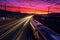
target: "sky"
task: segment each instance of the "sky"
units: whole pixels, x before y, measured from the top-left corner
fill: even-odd
[[[53,12],[57,13],[56,12],[60,13],[60,0],[0,0],[0,9],[5,10],[5,3],[6,5],[6,10],[8,11],[19,12],[32,14],[48,14],[48,9],[50,13],[55,13]]]

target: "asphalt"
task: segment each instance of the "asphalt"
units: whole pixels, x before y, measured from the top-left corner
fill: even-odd
[[[18,20],[20,20],[20,19],[16,20],[14,22],[7,25],[7,24],[4,27],[1,26],[0,28],[2,29],[0,29],[0,40],[17,40],[18,38],[19,40],[35,40],[35,38],[33,34],[29,21],[28,24],[25,27],[23,25],[25,22],[21,24],[20,26],[17,26],[17,28],[13,29],[13,27],[14,27],[20,23],[18,23]],[[4,29],[4,27],[9,27],[7,29]],[[7,30],[12,30],[11,32]],[[7,32],[6,34],[3,33]],[[13,26],[12,24],[14,24]],[[8,31],[8,32],[7,32]],[[8,32],[9,32],[9,33]],[[7,33],[8,33],[8,34]],[[3,34],[4,34],[4,35]],[[6,34],[7,34],[7,35]],[[21,36],[21,37],[20,37]]]
[[[52,17],[48,17],[44,16],[46,17],[39,15],[35,15],[34,18],[36,20],[49,28],[53,30],[57,33],[60,34],[60,17],[54,17],[56,16]]]
[[[46,26],[45,26],[39,22],[33,19],[32,18],[31,23],[36,29],[34,30],[37,30],[41,33],[39,34],[43,34],[42,35],[45,39],[43,40],[60,40],[60,35],[58,34],[57,33]]]

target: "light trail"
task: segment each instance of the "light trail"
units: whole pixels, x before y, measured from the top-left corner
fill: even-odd
[[[30,16],[26,18],[28,18],[28,19],[24,25],[24,26],[28,24],[26,23],[28,23],[30,19],[33,15]]]
[[[40,33],[44,38],[46,40],[60,40],[60,35],[55,32],[47,27],[40,23],[34,19],[32,19],[31,22],[32,25],[35,26],[35,27]],[[47,34],[47,35],[46,36],[46,34]]]
[[[14,23],[15,22],[21,19],[24,19],[22,18],[18,19],[14,21],[4,25],[1,26],[4,27]],[[27,15],[26,17],[23,18],[29,18],[28,17]],[[33,16],[32,14],[31,16]]]
[[[18,20],[16,20],[12,22],[5,25],[2,25],[2,29],[0,29],[0,33],[1,32],[8,29],[8,28],[12,28],[10,27],[16,24],[17,24],[20,19]]]
[[[0,36],[0,40],[1,39],[11,32],[17,29],[24,21],[16,25],[12,28]]]
[[[26,26],[28,23],[30,19],[33,15],[27,17],[27,21],[26,21],[18,34],[19,34],[16,39],[17,40],[21,39],[21,37],[26,27]]]
[[[18,23],[19,24],[13,25],[15,26],[0,36],[0,40],[1,39],[11,32],[15,30],[22,24],[29,18],[31,17],[29,16],[28,16],[24,18],[19,20]]]
[[[40,23],[35,24],[35,23],[33,24],[32,22],[32,19],[35,20],[33,18],[31,19],[30,24],[31,24],[33,30],[35,32],[35,30],[38,30],[39,31],[37,28],[37,27],[34,26],[34,24],[36,25]],[[44,37],[44,35],[40,32],[40,34],[43,36],[44,40],[48,40]],[[37,21],[34,21],[34,22],[37,22]],[[36,29],[34,30],[34,29]],[[37,37],[37,36],[36,37]]]
[[[0,32],[1,32],[8,29],[9,28],[11,28],[11,26],[18,24],[18,23],[20,19],[19,19],[17,20],[16,20],[7,24],[3,25],[2,24],[2,29],[0,29],[1,31]],[[29,17],[25,17],[24,19],[28,18]],[[23,19],[22,17],[21,20]],[[9,26],[9,27],[8,28],[8,26]]]
[[[31,23],[30,21],[31,26],[33,30],[34,32],[35,30],[35,28]]]
[[[20,19],[18,19],[14,21],[4,25],[1,26],[4,27],[14,23],[15,22],[19,20]]]
[[[20,19],[16,20],[16,22],[15,21],[5,25],[5,26],[3,26],[5,28],[1,29],[2,31],[0,31],[1,32],[11,28],[10,28],[15,25],[18,24]],[[21,22],[23,20],[23,18],[21,18]],[[24,18],[25,20],[27,17]],[[5,26],[6,26],[6,27]]]
[[[36,40],[42,40],[39,35],[38,32],[38,30],[37,32],[35,26],[33,26],[33,25],[30,20],[30,24],[32,28],[34,36],[35,36]]]

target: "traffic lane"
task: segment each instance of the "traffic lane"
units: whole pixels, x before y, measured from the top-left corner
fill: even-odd
[[[10,33],[18,28],[21,24],[25,22],[28,18],[24,18],[20,20],[19,20],[17,24],[13,26],[12,27],[12,28],[3,33],[0,37],[0,39],[1,39]],[[24,20],[24,21],[23,22],[23,20]],[[10,26],[10,25],[9,24],[9,26]]]
[[[9,23],[1,26],[0,29],[0,36],[2,34],[13,27],[14,26],[18,24],[19,22],[23,23],[21,22],[29,18],[25,17],[23,18],[21,18]]]
[[[35,14],[34,19],[40,22],[49,28],[50,28],[59,34],[60,34],[60,17],[44,17],[44,14],[43,16],[41,15],[36,15]],[[45,16],[47,16],[46,14]]]
[[[21,37],[20,40],[36,40],[33,34],[33,32],[29,23],[28,24],[25,28]]]
[[[3,38],[0,40],[14,40],[21,29],[23,25],[22,23],[22,25],[18,27],[18,28],[11,32]]]
[[[24,23],[19,26],[17,26],[18,28],[14,29],[6,35],[4,35],[4,37],[3,38],[0,36],[1,38],[0,38],[1,40],[18,40],[16,39],[17,36],[19,38],[19,36],[16,35],[20,35],[22,37],[21,32],[22,34],[25,34],[25,31],[26,29],[30,30],[29,33],[28,33],[28,31],[26,32],[26,35],[23,35],[23,38],[21,40],[23,39],[24,40],[24,38],[26,37],[27,38],[27,40],[30,40],[31,37],[33,37],[33,34],[31,34],[32,31],[31,31],[31,29],[29,28],[30,26],[28,26],[28,28],[25,29],[24,25],[23,24],[25,24],[25,26],[28,19],[26,19],[26,21],[24,21]],[[31,35],[27,35],[27,34],[31,34]],[[33,38],[31,40],[35,40]],[[28,36],[26,37],[26,35]],[[28,39],[27,37],[29,37]],[[16,26],[16,25],[15,25]],[[24,30],[23,29],[24,29]],[[24,32],[24,33],[23,32]],[[2,35],[3,36],[3,35]],[[31,35],[32,35],[32,36]],[[25,37],[24,36],[25,36]],[[26,40],[26,39],[25,40]]]
[[[1,26],[0,29],[0,35],[7,31],[7,30],[11,29],[13,25],[17,24],[17,21],[19,20],[16,20],[14,21]]]
[[[33,25],[37,28],[38,28],[39,31],[43,34],[46,39],[53,40],[60,40],[60,36],[52,30],[48,28],[42,24],[37,21],[33,19],[31,20],[33,21],[31,21]]]
[[[20,40],[35,40],[34,36],[31,29],[30,25],[26,26],[25,30],[23,27],[24,31],[25,32],[23,32]],[[15,30],[10,33],[1,40],[17,40],[15,39],[19,36],[19,32],[20,34],[21,35],[22,30],[20,33],[21,28],[22,28],[23,24],[22,23],[21,27]],[[17,35],[18,35],[18,36],[17,37]]]
[[[16,19],[18,20],[15,20],[4,25],[1,25],[0,27],[0,31],[1,31],[8,28],[9,25],[15,25],[13,24],[20,20],[21,19]]]
[[[35,28],[31,21],[33,20],[30,20],[31,29],[32,29],[34,35],[36,40],[45,40],[39,32],[36,27]],[[32,17],[31,19],[33,19]]]
[[[23,27],[22,30],[20,30],[20,32],[18,33],[17,37],[15,38],[16,40],[35,40],[35,38],[34,38],[33,33],[32,33],[31,26],[30,26],[30,19],[27,20],[24,25]],[[30,16],[31,17],[31,16]],[[28,20],[29,20],[29,21]],[[23,30],[23,31],[22,30]],[[22,32],[21,32],[22,31]]]
[[[8,30],[12,28],[14,28],[12,27],[18,24],[20,19],[18,19],[14,21],[1,26],[0,32],[0,36],[1,35]]]

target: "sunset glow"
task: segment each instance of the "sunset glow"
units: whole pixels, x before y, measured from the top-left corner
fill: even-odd
[[[31,0],[33,1],[29,0],[5,0],[7,1],[1,0],[0,3],[0,10],[5,10],[15,12],[19,12],[29,14],[48,14],[48,10],[49,8],[49,12],[52,13],[60,13],[60,5],[59,0],[56,1],[58,2],[53,2],[53,4],[50,0],[50,2],[46,1],[42,0],[44,1],[40,0]],[[6,10],[5,7],[5,3],[6,5]]]

